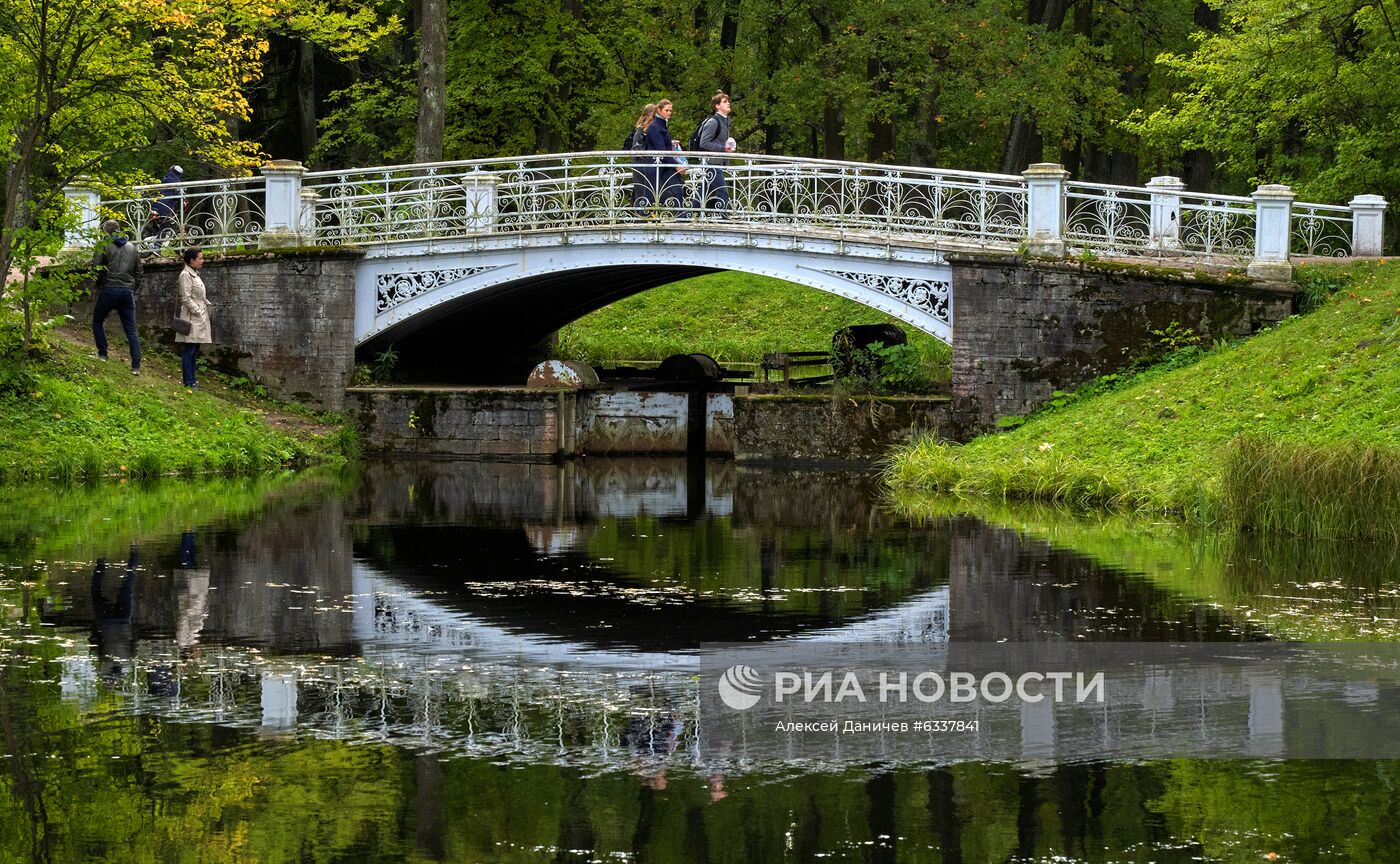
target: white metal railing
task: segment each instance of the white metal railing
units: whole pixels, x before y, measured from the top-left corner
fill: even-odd
[[[1352,253],[1353,212],[1349,207],[1305,203],[1292,205],[1291,250],[1293,254],[1306,256],[1346,257]]]
[[[1184,254],[1203,258],[1242,262],[1251,260],[1255,256],[1258,207],[1255,201],[1247,197],[1181,192],[1180,197],[1180,221],[1179,232],[1180,248]]]
[[[446,238],[487,230],[514,232],[616,226],[651,218],[839,229],[885,237],[993,243],[1012,248],[1025,236],[1025,188],[1021,177],[763,156],[613,152],[402,166],[309,174],[303,180],[313,193],[316,243],[331,244]],[[676,155],[687,160],[684,173],[676,172]]]
[[[1060,165],[1035,165],[1021,176],[757,155],[698,153],[606,152],[544,155],[306,173],[297,163],[272,162],[261,177],[136,187],[130,197],[104,201],[92,188],[69,188],[88,236],[105,217],[124,221],[150,253],[171,254],[190,244],[216,250],[277,244],[364,245],[509,234],[621,228],[629,225],[696,222],[739,227],[768,226],[797,233],[828,230],[853,240],[928,242],[946,246],[1136,258],[1177,258],[1268,267],[1287,263],[1289,255],[1380,255],[1384,198],[1358,195],[1348,207],[1294,202],[1288,187],[1262,186],[1250,197],[1189,193],[1176,177],[1159,177],[1143,187],[1067,181]],[[70,246],[92,238],[75,231]]]
[[[131,198],[101,201],[100,212],[102,220],[113,218],[125,224],[137,237],[143,251],[159,255],[173,256],[190,246],[222,250],[256,247],[265,226],[264,180],[261,176],[133,187]]]
[[[1154,247],[1150,224],[1151,195],[1148,189],[1082,182],[1068,182],[1063,185],[1066,202],[1065,239],[1071,246],[1113,256],[1146,254]]]

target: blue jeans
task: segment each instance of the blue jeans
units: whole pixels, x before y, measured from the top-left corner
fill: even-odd
[[[134,294],[131,288],[107,286],[101,289],[95,303],[92,322],[94,339],[98,355],[107,358],[108,346],[104,326],[106,318],[114,310],[118,313],[128,344],[132,369],[139,369],[141,361],[141,350],[136,328]]]
[[[185,343],[182,352],[181,361],[183,385],[189,387],[196,384],[196,360],[200,351],[200,343]]]

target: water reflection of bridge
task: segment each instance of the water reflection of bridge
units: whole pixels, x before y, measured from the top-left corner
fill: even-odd
[[[881,509],[872,490],[850,475],[776,475],[713,466],[696,496],[685,461],[610,463],[598,460],[559,466],[432,462],[371,466],[351,495],[269,509],[256,523],[201,532],[200,558],[209,567],[202,591],[177,568],[176,544],[143,550],[125,646],[106,636],[98,651],[114,657],[120,686],[168,706],[168,679],[179,679],[179,712],[271,729],[290,723],[326,734],[407,736],[458,743],[460,727],[612,730],[628,717],[684,712],[697,648],[705,642],[869,641],[924,643],[1113,639],[1198,641],[1241,636],[1220,612],[1178,601],[1145,583],[1019,535],[966,518],[912,525]],[[86,627],[94,621],[87,565],[74,565],[63,606],[45,615],[51,623]],[[79,658],[70,663],[70,690],[95,687],[96,663]],[[196,609],[198,658],[178,634]]]
[[[1150,641],[1240,638],[1241,632],[1219,610],[1180,601],[1140,580],[1105,570],[1093,561],[973,520],[942,520],[914,526],[879,508],[873,490],[845,474],[777,475],[723,467],[709,471],[698,519],[683,460],[620,464],[597,460],[561,466],[429,462],[370,467],[353,496],[275,509],[254,524],[206,532],[199,550],[209,569],[204,638],[287,652],[361,653],[365,635],[350,598],[365,594],[365,579],[395,579],[394,595],[519,635],[574,644],[579,648],[676,651],[708,641],[790,638],[796,634],[858,626],[868,636],[884,629],[880,616],[944,595],[947,612],[936,626],[930,617],[909,633],[945,633],[952,641],[1029,641],[1084,638]],[[133,625],[142,635],[170,636],[180,615],[176,539],[165,549],[146,549],[134,594]],[[72,566],[64,609],[48,615],[56,623],[87,624],[92,618],[87,564]],[[606,626],[610,614],[620,614],[634,631]]]

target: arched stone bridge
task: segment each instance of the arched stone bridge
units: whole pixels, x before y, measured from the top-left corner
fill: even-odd
[[[1288,186],[1262,186],[1250,197],[1189,193],[1176,178],[1159,177],[1143,188],[1072,182],[1058,164],[1035,165],[1019,176],[763,156],[690,154],[684,179],[668,181],[670,153],[585,153],[307,173],[298,163],[271,162],[259,177],[141,187],[124,196],[78,187],[68,191],[82,217],[70,243],[90,242],[96,223],[114,215],[139,232],[148,251],[167,256],[190,244],[210,250],[345,247],[363,251],[354,268],[352,343],[364,353],[385,344],[438,346],[436,368],[463,357],[464,346],[523,345],[615,300],[690,275],[726,269],[768,275],[855,300],[955,345],[955,384],[997,392],[998,414],[1035,399],[1019,378],[968,384],[999,350],[1006,354],[1004,366],[1036,358],[1057,366],[1039,377],[1065,387],[1095,364],[1063,360],[1111,346],[1078,344],[1064,333],[1104,334],[1102,308],[1091,327],[1066,302],[1085,287],[1046,273],[1062,272],[1046,260],[1116,259],[1190,268],[1203,264],[1244,266],[1256,280],[1287,280],[1291,255],[1379,255],[1385,201],[1361,194],[1345,206],[1296,203]],[[1168,298],[1167,310],[1139,316],[1145,324],[1198,321]],[[1247,330],[1276,315],[1252,310],[1223,329]],[[1164,299],[1130,292],[1105,301],[1126,308]],[[730,201],[721,208],[705,192],[722,180]],[[1062,329],[1022,326],[1037,314]],[[1015,265],[995,258],[1030,252]],[[1218,302],[1210,321],[1221,324]]]

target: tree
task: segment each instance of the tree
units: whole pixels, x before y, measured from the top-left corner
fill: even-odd
[[[1259,182],[1290,182],[1301,196],[1342,201],[1360,192],[1379,192],[1394,200],[1400,193],[1400,165],[1392,156],[1400,146],[1400,66],[1394,61],[1400,42],[1394,13],[1380,3],[1327,0],[1301,5],[1278,0],[1213,0],[1223,19],[1219,33],[1197,33],[1195,52],[1165,54],[1157,61],[1176,76],[1178,85],[1165,106],[1140,111],[1128,127],[1165,152],[1198,147],[1213,151],[1241,188]]]
[[[0,0],[0,59],[7,73],[0,89],[0,135],[5,135],[5,180],[0,238],[0,272],[9,272],[19,233],[61,200],[63,186],[88,173],[117,188],[151,177],[155,156],[176,152],[181,162],[202,164],[223,175],[244,173],[262,156],[257,142],[239,140],[234,130],[250,115],[246,89],[259,78],[268,33],[284,30],[346,54],[361,50],[394,24],[378,25],[369,11],[337,12],[321,4],[274,0],[167,0],[156,5],[125,0]]]

